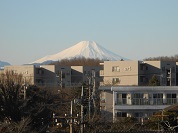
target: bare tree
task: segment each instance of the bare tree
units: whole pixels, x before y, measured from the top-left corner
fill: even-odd
[[[97,59],[93,59],[87,58],[87,59],[83,57],[84,58],[79,58],[67,59],[63,59],[63,60],[52,63],[53,64],[61,66],[99,66],[99,63],[104,61]]]

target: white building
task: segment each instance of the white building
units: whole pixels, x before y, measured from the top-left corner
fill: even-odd
[[[148,118],[156,112],[161,111],[165,108],[176,103],[178,103],[178,86],[123,86],[107,87],[102,86],[98,89],[101,90],[101,96],[100,94],[101,100],[100,104],[102,113],[107,119],[111,120],[115,120],[114,121],[121,117],[130,117],[143,118],[147,119]]]

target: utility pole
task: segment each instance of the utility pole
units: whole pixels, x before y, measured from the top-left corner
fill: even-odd
[[[171,84],[172,80],[172,76],[171,67],[170,69],[170,86],[172,86],[172,82]]]
[[[92,97],[93,101],[94,111],[93,118],[94,118],[97,112],[96,101],[96,80],[95,75],[96,77],[95,72],[96,71],[92,70],[92,77],[93,83],[93,87],[92,91],[93,89],[92,93]]]
[[[70,118],[70,124],[69,122],[70,128],[70,133],[73,133],[73,110],[72,112],[73,108],[72,110],[73,102],[74,101],[71,101],[71,105]]]
[[[83,103],[81,103],[81,120],[80,121],[81,125],[79,126],[81,126],[80,130],[81,128],[81,133],[84,133],[84,126],[83,121],[84,123],[83,119],[84,111],[83,110],[84,106],[83,108]],[[82,85],[81,97],[81,101],[83,101],[83,87]]]
[[[26,77],[24,77],[24,91],[23,89],[24,93],[23,91],[24,95],[24,101],[26,98]]]
[[[89,91],[89,97],[88,106],[89,110],[88,117],[90,122],[91,114],[91,78],[89,76],[89,89],[88,87]]]
[[[60,80],[60,86],[62,90],[62,75],[63,73],[61,69]]]

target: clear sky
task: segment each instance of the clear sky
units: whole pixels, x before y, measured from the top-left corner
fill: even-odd
[[[44,56],[57,53],[67,48],[68,48],[81,41],[94,41],[101,45],[105,48],[117,54],[132,60],[141,60],[148,57],[167,56],[173,56],[178,54],[178,0],[27,0],[0,0],[0,61],[6,61],[13,65],[19,65],[32,62]]]

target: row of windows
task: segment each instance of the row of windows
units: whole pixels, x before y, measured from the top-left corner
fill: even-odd
[[[163,98],[163,93],[154,93],[152,94],[148,94],[149,98],[153,97],[154,98]],[[135,98],[145,98],[144,95],[144,93],[134,93],[130,95],[132,96],[130,97]],[[127,98],[127,95],[129,94],[125,93],[117,93],[117,99]],[[170,98],[176,98],[177,95],[174,93],[170,93],[165,95],[167,96],[165,97]]]
[[[165,66],[161,68],[162,72],[165,72],[167,70],[167,73],[170,72],[170,69],[172,73],[175,73],[175,67],[170,68],[169,71],[167,68],[166,70]],[[112,66],[112,72],[120,72],[120,67],[118,66]],[[148,70],[148,66],[144,65],[140,65],[140,70]]]
[[[177,98],[167,98],[164,102],[162,98],[157,98],[150,100],[152,99],[142,99],[136,98],[131,100],[131,104],[127,102],[129,101],[126,99],[117,99],[116,103],[114,104],[119,105],[128,105],[126,104],[133,105],[169,105],[176,104],[178,100]]]
[[[132,114],[133,116],[134,117],[139,118],[143,117],[141,118],[146,118],[151,115],[155,113],[154,112],[146,113],[140,112],[136,112]],[[116,114],[117,117],[129,117],[127,116],[128,114],[129,113],[125,112],[118,111]]]
[[[146,98],[143,93],[134,93],[136,94],[131,94],[131,100],[129,103],[133,105],[161,105],[165,104],[169,105],[177,103],[177,99],[178,101],[177,97],[176,99],[177,95],[173,93],[174,94],[169,93],[171,94],[166,94],[166,98],[167,99],[163,100],[163,95],[162,93],[148,94],[147,94]],[[119,105],[128,104],[127,101],[128,103],[128,99],[130,99],[130,97],[127,97],[127,94],[125,93],[122,94],[122,93],[118,94],[117,95],[117,99],[116,104]]]

